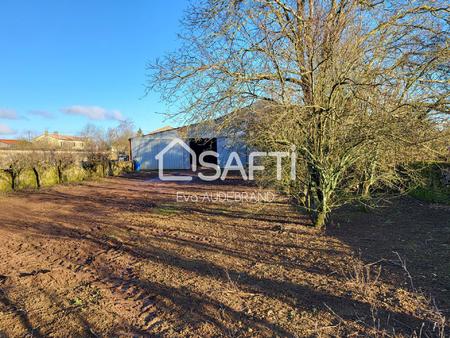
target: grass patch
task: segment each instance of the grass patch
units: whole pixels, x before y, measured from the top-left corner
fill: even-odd
[[[171,215],[175,215],[180,213],[180,211],[178,208],[171,206],[160,206],[162,207],[157,207],[153,209],[152,208],[152,213],[160,215],[170,216]]]
[[[423,183],[410,191],[410,195],[415,198],[428,202],[433,203],[450,204],[450,184],[448,176],[450,173],[450,163],[432,163],[424,165],[421,170],[421,174],[423,178]]]
[[[448,189],[444,189],[425,187],[417,187],[410,192],[410,195],[415,198],[428,202],[433,203],[450,204],[450,193]]]

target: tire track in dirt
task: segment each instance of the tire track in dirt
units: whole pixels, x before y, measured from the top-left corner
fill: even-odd
[[[134,324],[140,330],[149,334],[156,334],[163,335],[168,333],[169,331],[173,333],[170,327],[172,325],[162,318],[163,312],[158,309],[158,295],[150,290],[142,288],[137,281],[141,281],[141,277],[138,271],[140,268],[141,263],[137,258],[131,257],[119,249],[112,248],[98,253],[96,261],[103,259],[106,264],[101,264],[102,267],[108,266],[113,269],[117,270],[117,265],[122,266],[122,272],[120,276],[111,276],[104,272],[98,281],[102,285],[107,287],[115,294],[119,295],[124,302],[127,302],[137,315]]]
[[[108,297],[112,298],[109,302],[120,306],[120,312],[128,312],[129,317],[133,318],[132,324],[134,329],[140,332],[163,332],[157,329],[161,324],[156,305],[155,295],[148,295],[133,284],[131,280],[138,277],[133,271],[139,262],[124,256],[123,252],[112,248],[107,250],[97,250],[89,249],[80,243],[67,243],[67,248],[63,251],[58,247],[53,247],[51,241],[27,244],[28,237],[8,236],[2,236],[1,244],[3,253],[0,266],[16,266],[17,270],[13,273],[0,269],[0,274],[4,276],[11,294],[19,296],[16,300],[25,304],[28,298],[33,298],[34,292],[30,292],[26,295],[14,293],[14,289],[37,282],[39,285],[57,289],[62,288],[68,284],[76,284],[83,281],[88,283],[104,292],[109,291]],[[101,276],[93,263],[102,257],[105,264],[112,269],[117,269],[116,265],[121,260],[124,267],[123,279],[116,279],[105,276]],[[2,286],[2,282],[0,289],[3,295]]]
[[[43,336],[143,336],[147,337],[238,336],[310,336],[331,333],[339,322],[334,313],[323,307],[324,302],[346,321],[345,334],[369,335],[369,330],[360,323],[359,318],[371,318],[370,304],[383,302],[386,312],[413,327],[420,321],[413,317],[415,309],[379,292],[369,299],[350,283],[343,283],[341,273],[354,262],[353,250],[361,243],[358,229],[354,226],[355,245],[347,245],[349,227],[339,233],[342,238],[317,233],[304,225],[304,218],[288,210],[290,206],[278,203],[264,206],[244,205],[175,203],[177,189],[198,193],[225,188],[198,184],[178,186],[174,184],[156,183],[148,184],[145,180],[114,178],[100,183],[90,182],[80,186],[62,186],[27,195],[12,195],[0,202],[9,204],[7,212],[0,210],[0,290],[13,306],[5,306],[0,300],[0,335],[23,336],[39,330]],[[394,279],[386,274],[378,283],[381,290],[395,291],[401,289],[388,284]],[[29,328],[20,318],[21,314],[28,316]],[[404,299],[413,300],[412,294],[404,291]],[[396,326],[400,333],[409,332],[405,327]],[[425,211],[418,207],[418,221]],[[357,224],[362,225],[368,220],[365,215]],[[225,189],[245,189],[240,186],[230,186]],[[383,241],[377,241],[381,248],[385,247]],[[358,318],[354,316],[357,303]],[[384,224],[376,222],[377,229]],[[422,222],[428,228],[434,225]]]

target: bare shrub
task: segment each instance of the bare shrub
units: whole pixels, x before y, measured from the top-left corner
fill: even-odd
[[[69,152],[61,151],[50,151],[49,161],[54,168],[55,168],[57,176],[57,179],[59,184],[64,183],[65,179],[64,173],[69,167],[73,165],[76,161],[73,154]]]
[[[355,259],[353,263],[344,274],[346,277],[347,282],[349,282],[363,295],[369,298],[374,299],[376,295],[375,288],[379,281],[381,273],[381,265],[377,264],[378,262],[366,264],[360,259]]]
[[[409,272],[406,265],[406,260],[400,256],[396,251],[394,253],[398,259],[393,261],[383,259],[375,262],[366,264],[361,259],[355,258],[352,264],[344,269],[342,273],[352,290],[356,290],[359,294],[371,307],[371,311],[370,316],[356,312],[357,323],[361,324],[373,337],[396,337],[395,325],[407,326],[407,323],[401,323],[398,318],[396,319],[386,316],[386,310],[401,308],[403,312],[410,314],[422,321],[421,327],[411,328],[411,336],[419,338],[426,337],[435,337],[444,338],[448,332],[447,320],[443,313],[436,305],[433,299],[425,295],[414,287],[413,278]],[[405,271],[410,289],[410,291],[384,284],[380,278],[382,270],[381,264],[384,262],[396,266]],[[338,316],[335,311],[326,305],[329,310],[334,314],[341,327],[345,327],[352,328],[355,324],[345,320]],[[385,293],[390,295],[388,298]]]
[[[13,152],[7,155],[6,162],[6,169],[2,169],[8,178],[10,186],[12,191],[16,191],[18,187],[18,182],[20,174],[27,168],[27,163],[25,154]]]
[[[50,158],[49,154],[45,151],[34,150],[27,155],[26,162],[33,172],[35,180],[36,188],[39,189],[41,188],[41,177],[44,171],[50,167]]]

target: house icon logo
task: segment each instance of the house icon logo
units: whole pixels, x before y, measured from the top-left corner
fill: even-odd
[[[158,162],[158,171],[159,179],[163,181],[191,181],[193,177],[189,176],[176,176],[170,175],[164,176],[164,155],[175,147],[180,146],[185,150],[192,156],[191,167],[192,171],[196,172],[197,168],[197,156],[194,150],[191,149],[182,139],[178,138],[174,138],[171,142],[158,153],[155,158]]]

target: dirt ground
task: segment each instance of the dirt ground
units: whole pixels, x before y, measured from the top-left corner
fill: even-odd
[[[228,185],[160,182],[147,175],[136,175],[69,186],[60,186],[30,193],[23,192],[0,197],[0,337],[49,336],[60,337],[140,336],[163,337],[274,337],[383,336],[445,336],[443,314],[448,316],[450,307],[450,211],[448,207],[425,204],[409,198],[400,199],[383,208],[371,211],[349,208],[337,211],[325,233],[311,228],[308,218],[296,211],[280,196],[273,202],[244,203],[207,200],[217,192],[255,192],[256,188],[237,182]],[[177,200],[177,193],[199,197],[198,201]]]

